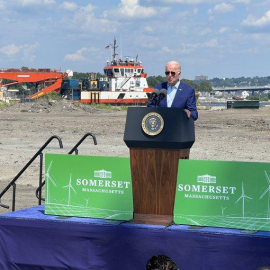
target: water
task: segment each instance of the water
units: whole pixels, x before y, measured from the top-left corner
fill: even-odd
[[[227,103],[225,102],[200,102],[200,106],[215,107],[226,107],[227,109]],[[270,106],[270,102],[260,102],[260,107],[269,106]]]
[[[200,106],[213,107],[227,107],[227,103],[225,102],[217,102],[219,103],[211,102],[200,102]]]

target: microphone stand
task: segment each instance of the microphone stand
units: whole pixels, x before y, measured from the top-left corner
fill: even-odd
[[[157,107],[157,104],[158,100],[157,99],[158,95],[155,93],[153,93],[152,97],[151,102],[153,102],[154,106]]]
[[[159,106],[160,102],[165,98],[165,94],[161,93],[160,93],[156,102],[157,103],[156,107]]]

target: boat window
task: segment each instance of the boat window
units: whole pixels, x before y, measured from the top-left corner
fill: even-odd
[[[141,73],[141,69],[137,69],[137,73],[140,74]]]
[[[117,68],[115,68],[114,71],[115,73],[119,73],[119,69]]]
[[[112,69],[106,69],[108,70],[104,70],[104,71],[107,75],[108,76],[112,76],[113,74],[113,73]]]
[[[108,71],[108,75],[113,75],[113,70],[111,69],[109,70]]]
[[[119,99],[123,99],[125,95],[125,93],[120,93],[118,97],[116,98]]]
[[[124,76],[125,72],[124,73],[124,68],[122,68],[120,69],[121,73],[121,76]]]

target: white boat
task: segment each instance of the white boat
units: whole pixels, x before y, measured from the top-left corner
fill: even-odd
[[[111,45],[113,50],[112,61],[107,61],[107,64],[104,68],[104,76],[98,80],[97,85],[103,85],[96,88],[92,88],[88,90],[81,91],[81,102],[86,103],[97,103],[120,104],[145,104],[148,102],[150,93],[153,91],[153,88],[149,88],[148,84],[146,79],[147,75],[144,71],[142,63],[128,57],[124,60],[120,59],[116,59],[117,54],[116,53],[116,39],[114,39],[114,43],[115,44]]]

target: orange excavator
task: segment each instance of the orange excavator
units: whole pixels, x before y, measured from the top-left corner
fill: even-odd
[[[59,91],[61,87],[63,79],[69,76],[72,76],[72,71],[68,70],[64,73],[57,71],[49,69],[40,69],[36,70],[30,69],[21,69],[17,70],[13,69],[0,69],[0,87],[5,87],[21,83],[36,83],[39,87],[39,91],[31,95],[29,98],[34,99],[41,97],[50,92],[55,91]],[[5,79],[11,81],[10,83],[3,84],[1,79]]]

